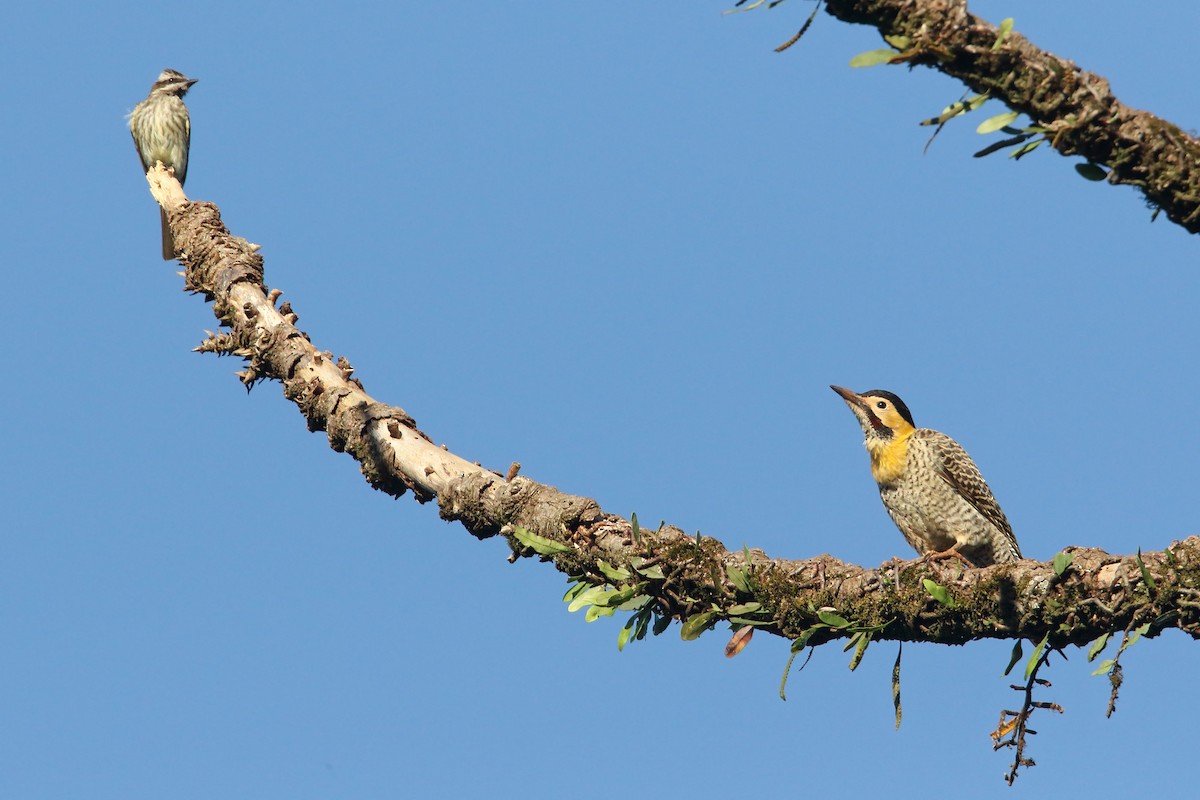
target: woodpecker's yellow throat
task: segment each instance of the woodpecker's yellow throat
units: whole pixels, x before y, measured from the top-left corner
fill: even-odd
[[[958,443],[941,432],[916,427],[907,405],[895,394],[879,389],[859,394],[838,386],[830,387],[844,399],[860,423],[871,462],[871,470],[885,508],[908,542],[921,554],[936,557],[961,557],[976,568],[1022,558],[1010,524],[973,461]]]

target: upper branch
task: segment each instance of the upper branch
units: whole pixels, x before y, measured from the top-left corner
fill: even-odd
[[[1064,155],[1077,155],[1110,168],[1108,182],[1137,186],[1151,205],[1162,210],[1168,218],[1193,233],[1200,232],[1200,140],[1155,115],[1126,106],[1114,96],[1106,79],[1039,48],[1018,33],[1010,33],[997,48],[998,28],[969,12],[965,0],[825,0],[829,14],[844,21],[876,27],[882,35],[908,37],[912,44],[906,61],[929,66],[959,80],[978,93],[985,92],[1048,129],[1052,146]]]
[[[1142,555],[1146,573],[1135,556],[1111,556],[1099,550],[1073,549],[1074,562],[1059,576],[1051,565],[1027,560],[957,573],[940,572],[924,562],[889,562],[879,569],[865,569],[824,555],[806,560],[771,559],[761,552],[730,552],[712,537],[691,537],[670,526],[640,532],[632,522],[602,511],[594,500],[570,495],[523,477],[499,475],[435,445],[403,410],[368,396],[346,360],[318,350],[295,325],[296,316],[287,303],[277,309],[278,291],[269,291],[263,283],[263,263],[256,246],[228,232],[214,204],[188,201],[177,181],[163,168],[147,173],[153,193],[166,212],[185,266],[185,288],[204,295],[228,332],[212,335],[197,349],[242,357],[248,364],[239,375],[248,387],[263,379],[278,379],[313,431],[325,430],[332,448],[353,455],[371,486],[398,497],[410,489],[421,502],[436,497],[444,519],[461,522],[476,538],[505,535],[516,556],[533,553],[515,534],[520,527],[552,542],[553,555],[543,556],[568,576],[598,585],[613,583],[650,598],[659,617],[689,619],[705,613],[709,625],[725,618],[750,616],[764,630],[793,639],[806,632],[812,645],[851,634],[850,630],[820,622],[831,610],[855,629],[871,629],[873,638],[958,643],[980,638],[1042,638],[1049,634],[1054,645],[1086,642],[1103,633],[1151,623],[1151,633],[1170,626],[1200,637],[1200,538],[1193,537],[1162,552]],[[924,584],[927,578],[947,590],[938,600]]]

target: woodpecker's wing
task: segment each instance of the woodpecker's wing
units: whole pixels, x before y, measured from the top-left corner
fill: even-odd
[[[940,456],[939,476],[983,516],[1001,531],[1016,549],[1016,541],[1011,526],[975,463],[961,446],[949,436],[932,430],[925,429],[915,432],[923,435]]]

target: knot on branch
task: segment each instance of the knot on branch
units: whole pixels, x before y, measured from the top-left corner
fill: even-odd
[[[477,538],[482,539],[497,535],[506,524],[517,524],[539,535],[561,541],[568,541],[581,534],[605,516],[596,502],[592,499],[565,494],[552,487],[521,477],[508,481],[494,473],[482,472],[463,475],[449,482],[439,495],[440,516],[447,521],[459,521]]]

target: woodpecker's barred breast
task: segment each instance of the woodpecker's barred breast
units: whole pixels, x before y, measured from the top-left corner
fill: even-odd
[[[914,426],[911,414],[901,399],[889,392],[875,389],[860,395],[837,386],[832,387],[846,402],[860,422],[871,459],[872,473],[887,511],[908,542],[922,555],[957,552],[977,567],[1016,560],[1022,557],[1011,526],[972,459],[956,441],[941,432]]]

